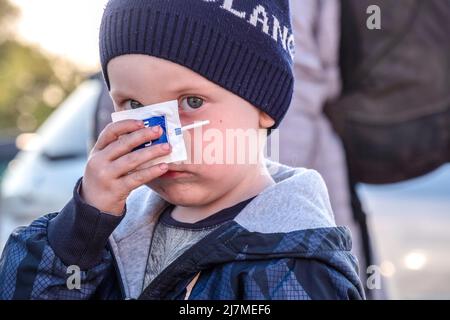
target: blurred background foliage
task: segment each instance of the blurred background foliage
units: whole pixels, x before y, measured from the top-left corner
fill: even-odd
[[[44,120],[51,114],[54,109],[81,81],[84,75],[75,65],[64,58],[53,56],[32,45],[23,43],[15,37],[15,22],[21,13],[9,0],[0,0],[0,137],[12,137],[23,132],[34,132]]]

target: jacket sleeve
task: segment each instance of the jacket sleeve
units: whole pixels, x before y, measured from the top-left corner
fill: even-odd
[[[83,201],[79,195],[79,188],[81,184],[80,178],[74,189],[73,197],[60,212],[47,215],[35,220],[30,226],[17,228],[11,235],[4,249],[0,262],[0,299],[81,299],[104,298],[117,295],[117,290],[113,289],[112,280],[115,276],[113,264],[113,258],[107,247],[108,238],[124,216],[118,217],[103,213]]]
[[[353,277],[352,274],[345,275],[329,265],[317,260],[311,259],[281,259],[272,261],[269,265],[255,265],[250,272],[246,273],[242,280],[243,295],[241,299],[252,300],[348,300],[357,300],[364,299],[364,293],[356,273]]]

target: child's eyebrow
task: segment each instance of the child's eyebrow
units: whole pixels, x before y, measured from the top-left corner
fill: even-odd
[[[111,89],[110,94],[114,101],[115,100],[117,101],[128,98],[131,96],[125,92],[124,92],[119,89]]]
[[[178,86],[174,86],[174,87],[170,89],[170,92],[176,94],[174,93],[179,93],[189,91],[201,91],[210,90],[212,89],[211,86],[210,86],[206,84],[200,84],[196,82],[192,83],[189,83],[181,84]]]
[[[168,89],[167,93],[171,95],[175,95],[180,93],[182,92],[186,92],[190,91],[193,93],[196,91],[210,91],[214,88],[212,88],[206,84],[190,83],[184,83],[186,84],[181,84]],[[112,88],[110,94],[113,99],[118,101],[123,99],[127,99],[134,96],[132,91],[129,92],[125,90],[123,92],[121,89],[117,88]]]

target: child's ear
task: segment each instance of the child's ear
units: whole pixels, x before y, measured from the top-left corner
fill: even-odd
[[[270,128],[271,127],[275,124],[275,121],[266,113],[262,111],[260,111],[259,122],[260,127],[266,129]]]

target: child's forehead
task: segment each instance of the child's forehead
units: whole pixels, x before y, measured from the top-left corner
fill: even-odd
[[[124,55],[111,60],[108,66],[108,71],[111,82],[111,89],[117,91],[117,95],[123,91],[127,91],[145,86],[149,84],[156,87],[162,87],[169,92],[176,92],[190,90],[213,90],[221,87],[197,73],[185,67],[170,61],[160,58],[141,55]]]

